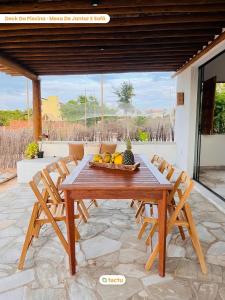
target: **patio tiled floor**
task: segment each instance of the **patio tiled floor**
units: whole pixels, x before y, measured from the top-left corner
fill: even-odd
[[[190,201],[208,264],[209,274],[204,276],[201,272],[189,239],[182,241],[177,233],[173,234],[168,247],[167,276],[163,279],[158,277],[156,263],[151,272],[144,272],[144,265],[147,255],[144,240],[138,241],[136,237],[139,226],[134,223],[134,210],[130,208],[128,201],[99,201],[100,207],[91,209],[91,217],[87,225],[81,224],[79,229],[83,240],[77,245],[78,271],[77,275],[72,277],[69,275],[67,257],[61,245],[50,226],[43,227],[39,239],[34,241],[28,252],[24,271],[17,271],[17,265],[34,198],[28,186],[22,185],[17,185],[12,189],[1,193],[0,200],[0,300],[11,299],[53,300],[64,299],[89,300],[102,299],[106,300],[173,299],[198,299],[211,300],[216,299],[225,300],[225,216],[199,194],[195,192],[191,195]],[[127,282],[122,286],[103,286],[98,281],[99,277],[105,274],[122,274],[126,276]]]

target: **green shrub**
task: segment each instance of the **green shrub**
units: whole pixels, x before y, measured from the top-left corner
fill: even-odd
[[[39,150],[39,147],[37,143],[35,142],[31,142],[33,143],[28,144],[26,149],[25,152],[25,156],[27,159],[31,159],[35,158],[35,157],[37,154]]]
[[[139,129],[138,132],[138,140],[144,142],[146,142],[150,140],[150,136],[149,132],[145,131],[143,131]]]

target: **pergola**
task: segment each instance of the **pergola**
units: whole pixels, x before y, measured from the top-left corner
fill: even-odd
[[[225,25],[225,0],[200,0],[196,1],[188,0],[134,0],[130,1],[124,0],[101,1],[81,0],[45,0],[35,1],[31,0],[19,1],[2,0],[0,6],[0,13],[84,13],[104,13],[109,14],[111,19],[108,24],[0,24],[0,70],[14,76],[22,75],[32,80],[33,84],[33,117],[34,139],[38,140],[42,132],[41,119],[41,89],[39,76],[49,75],[90,74],[101,73],[167,71],[175,71],[180,72],[203,54],[225,38],[222,29]]]

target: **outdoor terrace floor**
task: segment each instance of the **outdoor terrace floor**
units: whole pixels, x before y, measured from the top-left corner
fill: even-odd
[[[148,256],[144,240],[137,240],[138,225],[134,222],[134,209],[129,207],[130,201],[99,201],[100,208],[93,207],[90,212],[91,216],[87,224],[81,224],[79,228],[82,238],[81,242],[77,246],[78,272],[75,276],[70,276],[67,256],[51,227],[47,225],[41,231],[39,239],[34,240],[26,258],[24,271],[17,271],[17,264],[28,223],[34,198],[31,191],[27,185],[16,185],[7,191],[3,191],[0,196],[0,300],[28,299],[37,300],[65,299],[88,300],[102,299],[107,300],[171,299],[175,300],[196,299],[212,300],[216,299],[225,300],[225,215],[216,208],[198,193],[194,191],[190,198],[190,202],[208,264],[208,275],[202,275],[189,238],[183,242],[177,233],[173,234],[169,244],[165,278],[160,278],[157,274],[157,261],[150,272],[145,272],[144,265]],[[98,281],[100,276],[105,274],[122,274],[126,276],[127,282],[122,286],[103,286]]]

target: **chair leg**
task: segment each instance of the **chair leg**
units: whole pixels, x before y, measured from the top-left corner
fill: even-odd
[[[196,251],[196,253],[198,257],[202,272],[205,274],[207,274],[207,268],[204,256],[201,245],[199,239],[198,235],[194,222],[191,211],[190,205],[186,203],[184,206],[184,210],[190,227],[189,228],[190,234],[193,244],[194,247]]]
[[[80,237],[79,231],[78,230],[75,224],[75,241],[79,241]]]
[[[132,200],[130,204],[130,207],[133,207],[134,203],[134,200]]]
[[[89,218],[90,216],[86,207],[82,199],[81,201],[80,199],[79,204],[81,207],[83,211],[86,216],[86,218]]]
[[[149,246],[151,242],[151,240],[157,228],[158,224],[156,223],[155,222],[152,226],[148,235],[145,242],[147,246],[148,245]]]
[[[98,207],[99,206],[97,201],[98,200],[94,199],[91,201],[94,203],[95,207]]]
[[[142,237],[145,231],[145,230],[149,223],[146,222],[145,221],[142,225],[140,230],[138,234],[138,239],[140,240]]]
[[[41,224],[39,223],[37,224],[36,225],[34,229],[34,237],[37,238],[39,237],[40,230],[41,228]]]
[[[78,201],[77,203],[77,208],[79,212],[79,213],[81,216],[84,222],[87,223],[87,219]]]
[[[157,255],[158,255],[159,249],[159,244],[157,243],[158,244],[154,247],[153,251],[149,257],[147,261],[145,266],[145,270],[148,271],[150,270]]]
[[[178,226],[178,227],[182,240],[185,240],[186,236],[185,238],[185,234],[182,226]],[[175,210],[174,206],[169,205],[168,208],[169,214],[170,212],[172,216],[172,212]],[[174,199],[172,199],[171,204],[174,205],[175,205],[175,203]],[[177,220],[179,220],[179,217],[177,217]]]
[[[35,222],[37,215],[38,210],[38,206],[37,203],[35,203],[33,209],[30,221],[26,235],[22,250],[21,255],[19,260],[18,269],[21,270],[23,269],[25,258],[29,247],[32,241],[34,235]]]
[[[139,206],[135,215],[135,218],[138,218],[139,215],[143,206],[143,202],[141,202]]]
[[[154,213],[153,206],[154,205],[150,204],[150,214],[152,217]]]

